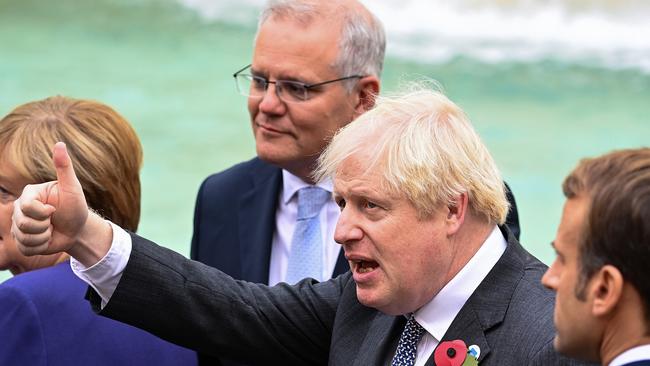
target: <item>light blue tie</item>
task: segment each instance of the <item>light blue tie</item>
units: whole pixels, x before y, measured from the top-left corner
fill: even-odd
[[[309,277],[320,280],[322,276],[322,236],[320,226],[319,213],[322,207],[327,201],[331,199],[331,194],[327,191],[315,186],[308,186],[298,190],[298,211],[296,224],[291,244],[291,251],[289,257],[286,279],[287,283],[293,284],[304,278]]]
[[[413,315],[411,315],[406,324],[398,344],[397,350],[392,361],[391,366],[413,366],[415,363],[417,351],[417,345],[424,334],[424,329],[415,319]]]

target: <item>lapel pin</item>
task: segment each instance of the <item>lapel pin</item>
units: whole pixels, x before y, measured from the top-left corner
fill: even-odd
[[[478,358],[480,355],[480,349],[477,345],[473,345],[468,348],[463,340],[454,340],[452,341],[445,341],[440,343],[436,348],[434,352],[434,359],[436,366],[478,366]]]
[[[478,359],[480,356],[480,347],[476,345],[470,345],[468,349],[468,353],[478,360]]]

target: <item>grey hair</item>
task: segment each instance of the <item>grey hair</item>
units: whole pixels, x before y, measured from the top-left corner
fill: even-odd
[[[270,0],[262,11],[258,22],[258,33],[265,21],[272,17],[289,17],[298,22],[307,25],[316,17],[339,16],[343,14],[341,34],[339,41],[339,53],[333,66],[342,77],[356,75],[380,77],[383,67],[386,43],[384,28],[381,22],[378,18],[359,3],[366,12],[358,11],[353,6],[345,5],[334,6],[335,1],[293,0]],[[346,89],[351,92],[357,80],[349,80],[345,82]]]

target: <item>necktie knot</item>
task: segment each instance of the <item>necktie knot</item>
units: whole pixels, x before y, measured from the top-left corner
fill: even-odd
[[[415,319],[413,315],[411,315],[408,320],[403,331],[398,344],[397,350],[391,364],[393,366],[412,366],[415,364],[417,349],[417,345],[424,334],[425,330]]]
[[[297,219],[299,220],[311,218],[317,216],[323,206],[331,197],[329,192],[316,186],[308,186],[298,190],[298,208]]]

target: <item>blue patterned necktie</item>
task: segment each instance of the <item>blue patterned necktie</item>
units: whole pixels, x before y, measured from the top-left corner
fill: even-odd
[[[319,217],[319,213],[324,204],[331,198],[331,194],[327,191],[315,186],[308,186],[298,190],[298,211],[296,224],[291,244],[291,251],[289,257],[286,279],[287,283],[293,284],[304,278],[309,277],[320,280],[322,276],[322,237]]]
[[[415,363],[418,343],[424,334],[424,329],[415,319],[413,315],[411,315],[407,322],[400,338],[397,349],[392,361],[391,366],[413,366]]]

